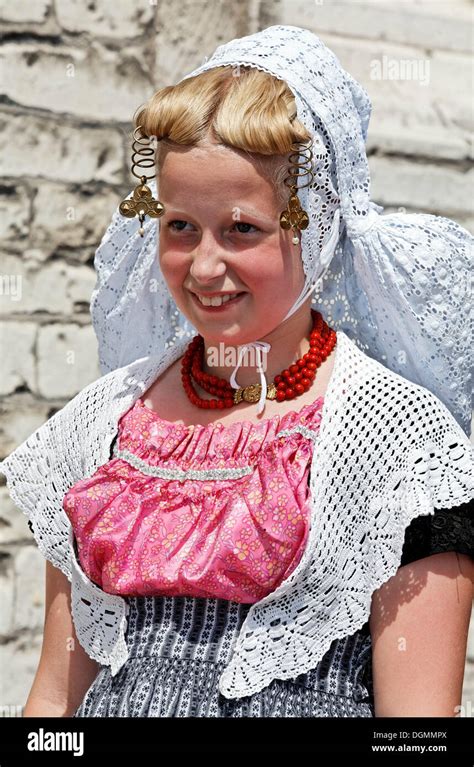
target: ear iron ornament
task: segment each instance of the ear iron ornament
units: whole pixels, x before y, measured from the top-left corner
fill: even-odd
[[[140,224],[139,233],[143,238],[145,215],[155,218],[161,217],[165,210],[164,205],[152,195],[151,189],[147,186],[146,181],[155,175],[148,176],[136,172],[135,168],[149,168],[154,167],[154,149],[149,138],[145,136],[140,132],[142,126],[138,126],[133,133],[132,174],[141,180],[133,191],[132,198],[128,198],[122,201],[119,206],[119,213],[125,217],[130,218],[138,216]],[[297,193],[297,181],[300,176],[309,176],[309,180],[298,188],[303,188],[311,183],[314,177],[312,169],[313,155],[310,144],[302,145],[296,143],[292,145],[295,149],[289,156],[290,166],[288,175],[284,179],[284,184],[290,188],[291,192],[286,209],[280,213],[280,225],[284,230],[293,229],[293,235],[292,242],[297,245],[300,241],[297,232],[307,228],[309,221],[308,215],[302,208]]]
[[[299,187],[304,188],[312,183],[314,176],[312,168],[313,155],[310,143],[305,145],[298,143],[293,144],[295,151],[291,152],[289,156],[290,166],[289,173],[284,180],[285,185],[291,188],[291,194],[288,201],[287,207],[280,215],[280,225],[284,230],[293,229],[293,236],[292,240],[293,244],[298,244],[300,240],[298,234],[298,230],[303,230],[307,228],[309,224],[309,218],[307,213],[302,208],[297,193],[297,179],[301,176],[309,176],[308,181]]]
[[[141,125],[135,129],[134,134],[132,161],[132,174],[140,179],[140,184],[134,189],[132,198],[124,199],[119,206],[119,213],[125,217],[130,218],[138,216],[140,224],[139,233],[143,238],[144,232],[143,226],[146,214],[152,218],[157,218],[164,214],[164,205],[153,197],[151,190],[146,184],[146,180],[154,178],[154,175],[148,176],[136,173],[135,168],[147,168],[154,167],[155,162],[154,157],[154,149],[149,138],[140,133]],[[138,160],[134,159],[138,156]]]

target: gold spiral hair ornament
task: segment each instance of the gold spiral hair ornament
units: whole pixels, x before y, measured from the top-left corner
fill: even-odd
[[[147,214],[151,218],[157,218],[164,214],[164,205],[158,200],[153,197],[151,190],[146,184],[146,180],[154,178],[154,174],[148,176],[142,173],[137,173],[135,169],[147,169],[155,166],[154,150],[149,137],[139,133],[142,126],[138,126],[133,133],[132,174],[140,179],[140,184],[134,189],[132,198],[123,200],[119,206],[119,213],[125,217],[130,218],[138,216],[140,223],[139,233],[143,238],[144,232],[143,223]]]
[[[301,184],[299,188],[304,188],[312,183],[314,176],[312,168],[313,160],[313,155],[311,147],[312,138],[309,143],[305,144],[298,142],[292,144],[293,151],[290,153],[289,158],[290,165],[288,174],[284,180],[285,185],[291,189],[291,194],[288,201],[287,207],[280,215],[280,227],[286,230],[293,229],[293,236],[292,241],[295,245],[299,243],[298,230],[302,230],[307,228],[309,224],[309,218],[307,212],[302,209],[297,193],[298,188],[297,183],[298,178],[308,176],[306,183]]]

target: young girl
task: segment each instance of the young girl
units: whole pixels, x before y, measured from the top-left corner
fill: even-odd
[[[468,233],[452,222],[430,216],[382,216],[370,199],[364,144],[370,110],[366,94],[312,32],[279,25],[219,47],[211,59],[176,85],[158,91],[135,118],[142,137],[156,136],[156,184],[132,168],[141,182],[115,215],[96,255],[98,279],[91,306],[104,375],[85,389],[1,463],[13,498],[29,517],[32,530],[46,558],[46,614],[43,651],[24,715],[171,717],[293,717],[454,716],[460,700],[472,595],[472,451],[466,433],[468,375],[459,359],[468,346],[463,312],[449,314],[452,354],[429,323],[429,300],[439,264],[467,275]],[[452,311],[458,299],[438,282],[436,289]]]

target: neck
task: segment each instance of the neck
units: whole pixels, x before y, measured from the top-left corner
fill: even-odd
[[[308,352],[310,348],[309,339],[313,325],[310,304],[305,303],[296,313],[270,333],[257,340],[271,343],[271,348],[268,353],[261,349],[261,357],[264,373],[268,384],[272,382],[276,376]],[[226,344],[223,340],[217,345],[208,343],[204,338],[203,372],[214,375],[229,382],[238,360],[239,345]],[[242,363],[236,374],[237,382],[241,388],[253,384],[260,383],[260,374],[257,368],[258,359],[255,348],[253,347],[244,354]]]

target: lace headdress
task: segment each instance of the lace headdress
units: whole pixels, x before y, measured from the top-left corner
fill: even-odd
[[[470,435],[472,347],[470,324],[471,300],[469,278],[473,237],[464,228],[447,218],[426,214],[394,213],[382,216],[383,208],[370,200],[370,179],[365,146],[371,106],[367,93],[341,66],[335,55],[310,30],[279,24],[219,46],[208,60],[185,77],[192,77],[214,67],[250,65],[285,81],[294,95],[298,118],[313,137],[314,181],[297,192],[303,209],[309,213],[309,225],[301,234],[301,250],[305,280],[302,292],[284,319],[293,314],[312,293],[311,307],[319,310],[332,328],[344,331],[366,353],[400,375],[429,389],[446,405],[466,433]],[[159,354],[185,336],[191,338],[198,332],[176,306],[159,267],[156,220],[147,220],[143,237],[139,235],[137,220],[124,218],[117,209],[95,255],[97,279],[91,302],[92,321],[98,338],[102,374],[146,355]]]

